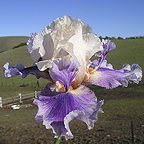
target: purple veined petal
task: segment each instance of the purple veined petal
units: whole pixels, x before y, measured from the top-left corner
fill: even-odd
[[[94,67],[98,66],[99,62],[98,60],[93,60],[90,65],[91,68],[96,68]]]
[[[96,67],[96,69],[100,67],[101,67],[101,65],[104,61],[106,57],[107,54],[116,48],[116,45],[110,40],[103,40],[103,50],[101,54],[97,54],[95,55],[99,57],[99,59],[98,60],[94,60],[91,65],[92,67]]]
[[[103,48],[104,48],[102,53],[105,55],[115,49],[116,47],[115,43],[114,43],[110,40],[104,40],[103,43]]]
[[[105,60],[101,63],[100,67],[103,68],[113,69],[113,68],[112,64],[108,63],[107,64],[107,60]]]
[[[23,75],[21,76],[24,78],[30,74],[34,75],[35,76],[39,79],[40,78],[48,79],[51,80],[50,75],[49,77],[48,69],[44,71],[40,71],[37,67],[38,66],[34,66],[26,68],[21,71]]]
[[[39,71],[37,67],[38,66],[34,66],[26,68],[24,65],[20,64],[19,64],[15,67],[12,65],[8,63],[6,63],[3,67],[3,69],[5,77],[12,77],[18,75],[22,76],[22,78],[24,78],[28,76],[30,74],[34,75],[38,78],[42,77],[42,78],[46,79],[50,79],[50,77],[48,73],[48,69],[47,71]]]
[[[104,101],[102,100],[98,102],[96,106],[95,110],[91,115],[90,117],[87,117],[84,112],[83,112],[79,110],[75,110],[69,113],[64,119],[64,123],[66,128],[68,132],[67,132],[71,137],[72,135],[72,134],[69,127],[69,124],[72,120],[77,119],[78,119],[86,123],[89,130],[92,130],[90,129],[94,128],[94,124],[98,119],[98,115],[99,113],[103,113],[103,112],[102,108],[101,108],[104,103]]]
[[[53,80],[61,82],[65,87],[66,91],[67,91],[71,84],[73,79],[74,79],[75,76],[77,71],[78,71],[78,66],[77,62],[72,59],[71,61],[70,57],[64,57],[63,59],[55,60],[52,66],[52,67],[49,71],[49,73],[51,77]]]
[[[66,93],[58,93],[54,96],[55,95],[49,95],[49,97],[47,92],[43,92],[44,95],[44,93],[48,96],[41,96],[40,94],[39,98],[34,100],[34,104],[38,106],[38,112],[36,116],[36,120],[46,126],[47,129],[52,129],[55,136],[56,137],[64,136],[66,139],[70,139],[74,137],[73,136],[71,132],[69,127],[69,123],[74,119],[78,119],[84,121],[87,125],[89,129],[93,128],[96,121],[99,113],[102,112],[101,106],[103,105],[103,101],[98,102],[96,98],[94,93],[88,88],[82,85],[77,88],[77,89],[70,91]]]
[[[119,86],[122,86],[127,87],[129,82],[138,83],[139,83],[140,80],[141,82],[142,75],[142,71],[140,66],[136,64],[131,65],[133,66],[127,66],[125,65],[122,69],[118,70],[111,69],[107,68],[100,68],[102,67],[98,68],[93,74],[92,73],[88,81],[88,83],[94,84],[98,86],[108,88],[106,89],[111,89],[115,88]]]
[[[107,63],[107,60],[105,60],[101,63],[100,67],[102,68],[106,68],[113,69],[113,66],[111,64]],[[92,61],[92,63],[90,65],[91,68],[96,68],[94,67],[98,66],[99,61],[97,60],[96,60]]]
[[[20,64],[15,67],[7,62],[8,63],[4,64],[3,69],[5,77],[11,77],[17,75],[22,75],[21,70],[22,70],[26,67],[24,65]]]
[[[137,64],[133,64],[132,66],[128,64],[123,65],[123,68],[122,68],[125,72],[128,71],[133,73],[132,78],[132,80],[133,82],[138,84],[142,79],[142,68]]]

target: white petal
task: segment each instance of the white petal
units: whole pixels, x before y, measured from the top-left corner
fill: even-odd
[[[79,84],[83,81],[89,60],[95,53],[102,50],[101,42],[99,38],[94,34],[89,26],[84,23],[79,19],[72,19],[71,17],[65,16],[61,18],[59,18],[54,21],[46,28],[40,33],[36,35],[30,40],[29,45],[29,50],[31,55],[35,61],[39,61],[39,59],[42,59],[43,61],[37,63],[39,70],[45,70],[45,69],[50,67],[51,63],[54,59],[61,58],[65,56],[70,55],[75,59],[76,59],[79,64],[79,70],[77,74],[76,79],[77,80]]]
[[[47,69],[52,67],[52,60],[47,60],[43,61],[40,61],[37,63],[36,64],[39,70],[42,71],[46,70]]]

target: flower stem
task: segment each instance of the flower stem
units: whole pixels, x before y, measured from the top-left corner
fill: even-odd
[[[55,144],[60,144],[61,142],[61,137],[60,137],[56,139],[54,143]]]

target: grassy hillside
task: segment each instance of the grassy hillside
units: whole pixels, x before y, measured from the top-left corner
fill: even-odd
[[[22,46],[19,44],[26,43],[28,39],[28,37],[1,37],[0,40],[0,79],[0,97],[8,97],[17,95],[19,92],[23,93],[27,93],[32,91],[39,90],[44,86],[47,81],[39,80],[38,80],[33,76],[28,76],[28,77],[24,79],[19,76],[17,77],[10,78],[6,78],[4,77],[2,68],[5,63],[8,62],[14,65],[21,63],[25,65],[26,66],[31,66],[33,63],[33,61],[30,56],[27,50],[27,46]],[[37,85],[37,81],[39,81],[41,87],[38,87]],[[17,48],[14,48],[15,47]]]
[[[5,50],[9,50],[18,46],[18,45],[26,43],[28,39],[28,37],[24,36],[11,36],[7,37],[0,37],[0,52],[7,51]]]
[[[108,61],[113,64],[116,68],[121,68],[121,67],[124,63],[128,63],[131,64],[135,63],[139,64],[142,68],[143,70],[144,68],[144,39],[115,39],[117,40],[113,40],[113,43],[114,41],[117,47],[115,50],[110,53],[109,53],[108,57]]]
[[[28,37],[1,37],[0,40],[0,97],[1,95],[5,96],[9,96],[17,94],[19,92],[28,92],[37,89],[37,81],[35,77],[33,76],[27,76],[29,77],[25,79],[19,78],[21,77],[10,78],[8,79],[3,77],[2,66],[7,62],[9,62],[15,65],[19,63],[23,63],[24,65],[29,66],[33,64],[33,62],[27,50],[26,46],[20,46],[19,45],[22,43],[26,43],[28,39]],[[120,39],[115,39],[114,42],[116,43],[117,47],[114,51],[109,54],[108,55],[108,62],[113,64],[112,65],[116,68],[121,68],[122,65],[126,63],[132,64],[134,63],[138,63],[144,70],[144,39],[124,39],[126,40]],[[43,85],[48,81],[43,81],[39,80],[41,87],[45,86]],[[18,46],[19,46],[20,47],[15,48],[13,47]],[[25,85],[22,88],[21,85]]]

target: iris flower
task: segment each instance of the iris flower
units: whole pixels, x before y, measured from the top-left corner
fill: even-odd
[[[73,19],[67,16],[63,17],[55,20],[47,27],[41,32],[36,34],[32,34],[31,38],[28,41],[28,50],[31,56],[35,60],[35,64],[31,67],[26,68],[24,65],[20,64],[15,67],[7,62],[4,66],[4,73],[6,77],[11,77],[16,75],[20,75],[24,78],[30,74],[34,75],[38,78],[42,77],[42,78],[50,80],[50,82],[41,92],[38,98],[34,100],[34,104],[38,106],[38,111],[36,115],[36,121],[43,124],[48,129],[52,129],[53,132],[56,138],[64,136],[67,140],[73,138],[73,135],[70,129],[69,124],[72,120],[77,119],[82,121],[86,123],[89,129],[93,129],[94,125],[98,118],[98,114],[102,111],[103,100],[98,101],[93,91],[86,86],[92,84],[108,89],[112,89],[121,86],[127,87],[129,82],[137,83],[141,80],[142,76],[142,72],[141,67],[137,64],[130,65],[126,64],[120,70],[115,70],[112,65],[107,63],[106,58],[108,53],[115,49],[115,44],[109,40],[105,40],[101,41],[92,31],[90,27],[78,19]],[[91,61],[91,57],[95,54],[96,60]]]

